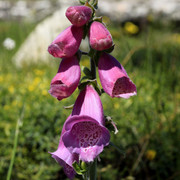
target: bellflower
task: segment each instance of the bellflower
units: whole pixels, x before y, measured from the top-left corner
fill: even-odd
[[[53,56],[57,58],[71,57],[72,56],[78,51],[81,41],[83,37],[83,28],[81,27],[77,27],[73,25],[69,26],[71,27],[66,28],[63,32],[58,35],[48,48],[48,52]]]
[[[79,62],[76,56],[73,56],[69,58],[63,58],[61,62],[57,73],[53,79],[52,79],[50,88],[49,93],[53,96],[57,98],[58,100],[62,100],[64,98],[68,97],[74,92],[77,87],[78,86],[81,74],[80,65],[79,67]]]
[[[98,63],[98,67],[99,77],[104,91],[112,97],[116,97],[129,98],[129,97],[137,94],[135,83],[134,85],[132,81],[131,81],[122,65],[112,56],[106,53],[103,53],[100,58]]]
[[[93,161],[103,150],[104,146],[106,146],[109,144],[110,136],[109,132],[104,126],[104,117],[102,105],[99,96],[92,86],[86,86],[86,88],[80,92],[80,93],[74,105],[72,113],[70,119],[66,122],[65,127],[66,132],[64,133],[63,138],[62,137],[65,146],[69,149],[71,153],[75,153],[79,154],[79,159],[84,161],[87,162]]]
[[[95,21],[91,24],[89,32],[89,42],[91,47],[96,50],[101,51],[107,49],[108,49],[112,46],[113,42],[112,37],[110,33],[107,29],[102,23]]]
[[[73,6],[69,7],[66,11],[66,16],[72,24],[79,27],[82,26],[87,23],[90,19],[92,14],[92,9],[90,7],[84,6]]]
[[[71,154],[68,149],[64,146],[64,144],[62,140],[62,137],[65,132],[65,129],[63,125],[63,127],[59,143],[58,148],[55,152],[51,153],[52,157],[62,166],[63,166],[64,171],[67,176],[69,179],[73,179],[76,173],[75,172],[72,166],[72,165],[74,161],[78,162],[79,161],[79,157],[78,154]]]

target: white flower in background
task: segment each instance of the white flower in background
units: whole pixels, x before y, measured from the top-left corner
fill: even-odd
[[[3,43],[3,45],[6,49],[11,50],[15,48],[16,44],[16,43],[13,39],[9,38],[6,38]]]

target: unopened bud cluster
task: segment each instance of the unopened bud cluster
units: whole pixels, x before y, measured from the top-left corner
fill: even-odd
[[[130,79],[122,66],[114,57],[107,53],[114,46],[111,34],[103,23],[95,19],[95,7],[86,2],[85,5],[69,7],[66,11],[66,17],[72,24],[55,38],[48,48],[49,53],[56,58],[62,58],[58,71],[54,78],[52,79],[49,92],[52,96],[58,99],[59,101],[70,96],[75,91],[78,86],[81,87],[81,69],[79,64],[80,58],[79,53],[82,53],[79,49],[82,39],[88,36],[89,42],[90,52],[86,54],[90,56],[90,60],[94,62],[98,68],[99,76],[102,87],[105,92],[112,97],[128,98],[136,94],[136,87]],[[76,100],[71,113],[65,122],[62,130],[59,145],[57,151],[51,153],[53,158],[63,167],[66,174],[71,180],[76,173],[73,167],[73,163],[82,161],[87,162],[91,162],[103,151],[104,147],[108,145],[110,140],[110,134],[108,130],[105,126],[105,119],[102,104],[99,95],[96,91],[97,89],[95,85],[92,85],[90,80],[85,83]]]

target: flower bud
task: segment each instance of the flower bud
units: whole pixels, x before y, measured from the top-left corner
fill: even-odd
[[[61,61],[58,72],[51,82],[51,86],[49,92],[51,95],[55,97],[59,100],[61,100],[68,97],[74,92],[77,87],[78,86],[81,74],[80,65],[79,67],[79,62],[76,56],[72,56],[74,57],[66,58],[65,58]]]
[[[69,7],[66,11],[66,16],[72,24],[79,27],[82,26],[87,23],[90,19],[92,14],[92,9],[90,7],[84,6],[73,6]]]
[[[110,33],[105,26],[102,23],[95,21],[91,24],[89,32],[89,38],[90,46],[94,49],[100,51],[107,49],[108,49],[112,46],[113,42],[112,37]]]
[[[82,39],[83,37],[83,28],[81,27],[77,27],[73,25],[69,26],[71,27],[66,28],[63,32],[59,34],[56,38],[51,44],[48,48],[48,52],[53,56],[59,58],[70,57],[74,55],[78,50]]]
[[[125,70],[119,62],[112,56],[106,53],[103,53],[100,58],[98,63],[98,67],[99,77],[103,88],[106,93],[112,97],[115,97],[128,98],[131,96],[136,95],[136,93],[137,93],[135,84],[131,81],[127,74]]]

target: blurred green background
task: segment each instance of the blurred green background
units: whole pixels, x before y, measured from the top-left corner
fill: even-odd
[[[169,22],[163,23],[148,17],[145,24],[140,24],[131,21],[120,24],[111,22],[107,17],[104,20],[113,36],[115,45],[115,49],[112,54],[125,68],[128,74],[137,87],[137,96],[126,99],[111,99],[108,95],[104,94],[100,97],[103,103],[105,115],[111,116],[116,123],[119,131],[116,135],[111,131],[111,141],[123,151],[125,152],[125,156],[117,151],[114,147],[108,146],[100,156],[101,161],[98,164],[98,180],[107,180],[111,179],[116,180],[124,179],[129,180],[137,179],[158,180],[170,180],[179,179],[180,175],[178,169],[180,167],[179,148],[179,119],[180,109],[179,105],[180,99],[180,29],[176,22]],[[78,90],[70,97],[59,102],[48,93],[51,80],[56,73],[59,65],[59,60],[52,60],[47,63],[41,63],[25,65],[20,69],[16,67],[12,61],[13,56],[27,36],[34,28],[36,24],[19,21],[0,21],[0,175],[1,179],[6,179],[9,166],[13,150],[13,146],[17,121],[19,130],[16,152],[11,179],[16,180],[49,180],[66,179],[62,169],[51,157],[48,152],[52,152],[57,149],[59,138],[63,123],[72,111],[62,108],[74,103],[78,94]],[[12,38],[16,43],[15,49],[10,50],[6,49],[2,43],[7,37]],[[82,58],[81,65],[89,65],[88,59]]]

